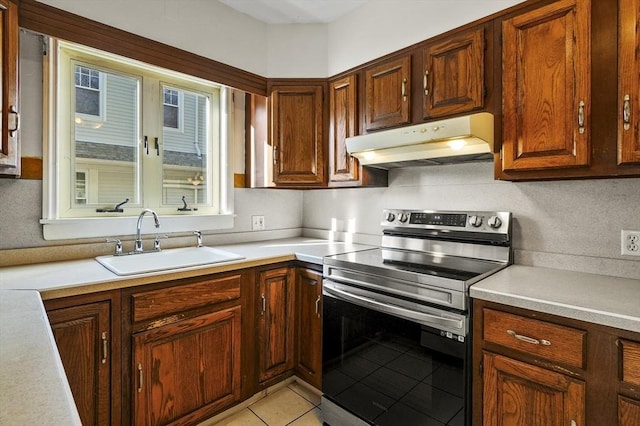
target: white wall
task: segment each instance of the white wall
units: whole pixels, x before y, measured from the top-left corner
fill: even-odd
[[[43,3],[161,42],[263,76],[268,75],[267,64],[267,25],[214,0],[39,0]]]
[[[506,8],[524,0],[371,0],[338,20],[328,24],[268,25],[213,0],[38,0],[44,3],[152,39],[267,77],[321,78],[334,75],[355,66]]]
[[[328,55],[327,75],[331,76],[384,55],[419,42],[519,3],[524,0],[371,0],[362,6],[328,25]]]
[[[380,224],[383,208],[404,208],[411,209],[512,211],[514,219],[513,245],[517,252],[516,263],[529,264],[636,278],[640,277],[640,257],[621,256],[620,229],[640,230],[640,178],[511,183],[493,180],[493,164],[489,162],[399,169],[390,171],[388,188],[322,190],[304,192],[303,225],[307,230],[332,230],[353,235],[342,235],[344,239],[352,238],[357,242],[379,242],[382,231]]]

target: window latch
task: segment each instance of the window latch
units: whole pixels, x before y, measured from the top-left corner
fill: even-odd
[[[116,205],[115,207],[111,208],[102,208],[96,209],[96,212],[101,213],[123,213],[123,208],[121,207],[125,204],[130,201],[127,197],[124,201]]]
[[[158,137],[153,138],[155,139],[155,146],[154,146],[157,153],[157,156],[161,155],[160,154],[159,144],[159,140]]]
[[[149,153],[149,148],[148,137],[146,136],[144,136],[144,144],[143,146],[146,151],[147,156]]]
[[[188,211],[197,211],[197,208],[188,208],[186,200],[186,198],[183,194],[182,199],[183,205],[184,206],[179,208],[176,210],[185,212]]]

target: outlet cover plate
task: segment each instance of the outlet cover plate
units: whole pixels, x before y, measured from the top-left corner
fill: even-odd
[[[252,218],[252,230],[255,231],[260,231],[265,229],[265,220],[263,215],[253,215]]]
[[[622,230],[621,233],[621,254],[631,256],[640,256],[640,231]]]

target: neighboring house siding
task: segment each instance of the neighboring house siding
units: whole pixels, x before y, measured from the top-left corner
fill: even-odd
[[[173,151],[188,154],[198,154],[198,150],[195,145],[197,144],[200,152],[204,154],[206,133],[206,97],[183,91],[183,109],[181,117],[183,121],[180,129],[174,129],[164,128],[164,151]]]
[[[105,82],[106,96],[105,102],[102,106],[107,107],[103,115],[104,120],[100,117],[92,117],[82,116],[84,124],[76,126],[76,141],[90,142],[132,147],[137,146],[138,137],[137,132],[137,80],[112,74],[106,74]]]

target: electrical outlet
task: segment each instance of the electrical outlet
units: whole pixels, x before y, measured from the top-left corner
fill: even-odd
[[[252,229],[253,231],[257,231],[264,230],[265,228],[265,219],[263,215],[255,215],[253,216],[252,217]]]
[[[640,256],[640,231],[621,230],[621,255]]]

